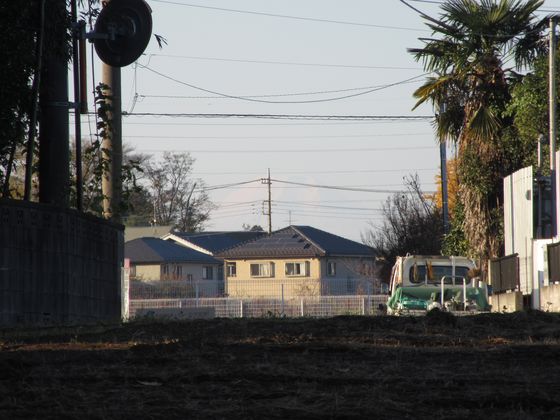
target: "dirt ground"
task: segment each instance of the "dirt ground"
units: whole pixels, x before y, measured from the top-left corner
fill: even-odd
[[[83,419],[94,418],[117,419],[279,419],[452,418],[511,419],[560,418],[560,315],[532,312],[454,317],[443,313],[422,317],[340,317],[328,319],[224,319],[173,322],[139,321],[117,326],[0,330],[0,418]]]

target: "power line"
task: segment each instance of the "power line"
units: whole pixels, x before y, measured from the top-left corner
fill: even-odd
[[[200,153],[221,154],[225,153],[230,154],[238,154],[283,153],[330,153],[353,152],[373,152],[392,151],[429,150],[436,150],[437,146],[419,146],[413,147],[409,146],[399,147],[375,148],[346,148],[326,149],[322,148],[304,149],[281,149],[265,150],[247,149],[241,150],[237,149],[225,150],[171,150],[167,148],[165,149],[144,149],[140,152],[153,153],[160,152],[183,153],[187,152],[192,153]]]
[[[210,191],[220,189],[231,188],[231,187],[243,185],[261,181],[258,179],[256,180],[252,180],[239,182],[235,183],[225,184],[214,186],[207,186],[197,189],[197,191]]]
[[[316,103],[341,100],[364,95],[377,91],[409,82],[429,74],[430,73],[426,73],[419,75],[400,81],[378,87],[373,88],[363,92],[356,93],[334,98],[319,99],[299,101],[273,101],[257,99],[247,96],[239,96],[227,94],[204,88],[188,83],[162,73],[147,66],[141,65],[139,63],[139,66],[159,76],[177,83],[197,90],[227,98],[253,102],[273,104],[293,104]]]
[[[149,54],[149,60],[153,57],[158,57],[177,58],[195,60],[217,61],[224,62],[247,63],[256,64],[279,65],[288,65],[299,66],[316,67],[339,68],[371,69],[394,70],[418,70],[418,67],[385,66],[359,65],[334,64],[320,63],[289,62],[285,61],[267,60],[243,59],[222,58],[210,57],[177,55],[159,54]]]
[[[438,169],[436,168],[402,168],[398,169],[380,169],[352,170],[345,170],[323,171],[275,171],[276,174],[280,174],[284,175],[291,174],[289,175],[300,174],[345,174],[368,173],[377,173],[400,172],[410,171],[414,172],[425,171],[433,171]],[[254,175],[262,173],[260,172],[235,172],[197,172],[196,174],[197,176],[204,175]]]
[[[418,83],[417,77],[418,78],[424,75],[419,75],[406,81],[400,82],[390,86],[386,85],[381,85],[361,87],[343,89],[316,91],[291,93],[277,94],[247,95],[241,95],[233,96],[221,94],[218,96],[200,96],[178,95],[138,95],[139,97],[144,98],[180,99],[237,99],[260,98],[282,97],[299,96],[319,95],[331,93],[336,93],[354,91],[359,91],[369,89],[368,93],[380,90],[399,84]],[[265,103],[306,103],[301,101],[292,102],[265,101]],[[176,81],[174,78],[170,80]],[[359,94],[366,94],[362,92]]]
[[[357,134],[325,135],[283,136],[176,136],[154,135],[137,135],[123,136],[123,138],[134,139],[140,138],[157,139],[198,140],[268,140],[266,139],[275,140],[288,140],[292,139],[296,140],[309,139],[324,139],[331,138],[335,139],[358,138],[393,137],[395,137],[429,135],[433,133],[393,133],[389,134]]]
[[[379,209],[360,207],[337,206],[320,204],[315,204],[301,203],[289,201],[273,200],[273,203],[279,203],[279,207],[289,207],[293,206],[319,208],[325,208],[338,210],[361,211],[380,211]]]
[[[127,113],[123,112],[123,116],[130,117],[161,117],[184,118],[244,118],[261,119],[284,120],[291,120],[298,121],[302,120],[311,121],[396,121],[400,122],[411,121],[429,121],[434,119],[434,115],[423,115],[419,116],[407,115],[388,115],[384,116],[378,115],[316,115],[294,114],[254,114],[232,113],[161,113],[139,112]]]
[[[400,193],[407,194],[411,192],[403,190],[396,190],[374,189],[359,188],[336,186],[328,185],[324,185],[304,183],[295,182],[272,179],[271,181],[278,183],[282,183],[286,184],[302,186],[317,188],[321,188],[328,189],[348,191],[361,192],[384,193]],[[434,193],[432,192],[425,192],[428,193]]]
[[[423,29],[396,26],[380,25],[363,23],[315,18],[270,13],[245,10],[224,8],[177,2],[178,1],[160,0],[152,0],[153,2],[177,5],[181,6],[213,10],[237,13],[263,16],[306,21],[310,21],[324,23],[330,23],[347,25],[365,27],[370,27],[383,29],[402,30],[421,32],[427,32]]]
[[[325,127],[332,126],[338,126],[349,125],[353,126],[360,125],[367,125],[386,122],[392,122],[389,120],[367,120],[363,121],[335,122],[324,121],[322,122],[288,122],[278,123],[274,122],[258,123],[198,123],[176,122],[161,121],[139,122],[126,121],[126,125],[139,125],[162,126],[198,126],[209,127],[224,126],[233,127],[237,126],[242,127],[250,126],[269,127],[284,126],[282,127],[303,126],[321,126]],[[421,123],[424,120],[420,120]]]

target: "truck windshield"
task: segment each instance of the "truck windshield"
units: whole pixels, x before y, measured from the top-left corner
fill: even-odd
[[[415,284],[424,283],[425,281],[439,283],[443,277],[446,277],[446,283],[452,283],[452,266],[444,265],[431,265],[431,269],[426,270],[426,265],[415,265],[410,268],[409,276],[410,282]],[[455,266],[455,284],[462,284],[462,278],[468,279],[468,274],[469,268],[464,266]]]

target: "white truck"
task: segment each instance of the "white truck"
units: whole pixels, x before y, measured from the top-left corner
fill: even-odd
[[[402,257],[398,257],[392,271],[390,283],[390,296],[387,303],[387,312],[394,315],[405,314],[421,314],[433,309],[459,313],[474,313],[491,310],[488,301],[488,288],[486,284],[478,279],[476,265],[473,260],[461,256],[407,255]]]

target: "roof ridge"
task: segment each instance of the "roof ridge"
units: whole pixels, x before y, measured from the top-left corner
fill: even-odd
[[[228,247],[218,250],[217,253],[218,254],[222,253],[229,250],[237,247],[242,246],[251,242],[253,242],[259,239],[267,233],[263,231],[264,232],[252,232],[256,234],[259,233],[261,234],[255,236],[255,237],[237,243]],[[238,231],[243,233],[247,232],[251,232],[249,231]]]
[[[302,236],[309,242],[314,246],[324,253],[326,256],[327,252],[323,247],[322,247],[314,241],[312,240],[306,235],[299,230],[296,226],[292,225],[291,225],[287,227],[290,228],[295,231]],[[306,226],[309,227],[311,226]]]

